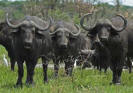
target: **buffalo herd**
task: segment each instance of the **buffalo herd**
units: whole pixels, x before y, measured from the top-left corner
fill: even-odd
[[[96,21],[93,25],[87,24],[88,26],[84,25],[85,23],[84,19],[93,16],[93,13],[88,13],[81,17],[80,26],[69,21],[69,22],[61,20],[53,20],[50,16],[47,22],[38,17],[34,16],[25,16],[25,18],[18,20],[10,20],[7,13],[5,21],[0,23],[0,44],[4,46],[8,53],[11,63],[11,69],[13,72],[16,61],[18,68],[18,77],[15,87],[22,86],[22,80],[24,71],[23,66],[24,61],[27,69],[26,85],[31,85],[35,82],[33,80],[34,70],[38,60],[40,57],[42,60],[43,71],[44,79],[44,83],[48,82],[47,75],[47,70],[49,61],[53,59],[54,67],[54,77],[58,77],[59,63],[64,62],[65,64],[65,71],[66,75],[71,76],[73,70],[75,59],[80,64],[90,63],[95,67],[96,67],[100,70],[105,68],[105,72],[109,67],[113,73],[112,78],[112,84],[117,84],[117,85],[121,84],[121,76],[123,68],[126,64],[129,69],[130,74],[131,72],[132,65],[131,60],[133,56],[133,22],[130,20],[128,20],[121,15],[115,15],[121,19],[121,22],[117,20],[111,21],[111,19],[101,18]],[[124,25],[119,25],[122,23]]]

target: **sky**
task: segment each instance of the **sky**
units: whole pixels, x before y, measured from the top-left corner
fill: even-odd
[[[124,5],[133,6],[133,0],[119,0],[122,1],[122,5]],[[106,2],[107,2],[111,4],[115,4],[114,3],[115,0],[101,0],[99,1]],[[12,1],[22,1],[20,0],[9,0]]]
[[[124,5],[133,6],[133,0],[120,0],[123,6]],[[103,2],[109,2],[110,4],[114,4],[114,1],[116,0],[100,0]]]

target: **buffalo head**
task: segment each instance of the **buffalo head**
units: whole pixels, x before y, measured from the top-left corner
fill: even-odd
[[[119,15],[116,15],[122,19],[124,24],[123,24],[122,28],[116,28],[109,19],[101,19],[97,20],[97,22],[92,26],[88,26],[88,27],[84,25],[84,18],[88,16],[88,17],[93,15],[90,13],[88,14],[87,14],[81,18],[80,23],[81,27],[87,31],[89,31],[88,34],[89,38],[91,35],[91,37],[95,37],[96,42],[100,42],[104,43],[108,42],[108,41],[110,38],[119,34],[119,32],[123,31],[126,27],[127,23],[127,22],[123,16]]]
[[[10,33],[13,33],[14,36],[19,38],[19,41],[24,45],[22,46],[26,49],[31,49],[34,39],[39,37],[39,38],[44,36],[43,30],[44,31],[45,31],[50,27],[51,21],[51,19],[49,25],[45,22],[39,18],[34,16],[26,16],[24,20],[15,24],[13,24],[9,21],[8,17],[8,13],[6,16],[6,21],[9,27],[16,29],[17,30],[14,30]]]
[[[68,46],[69,42],[76,38],[80,33],[81,32],[79,27],[78,26],[71,23],[68,23],[63,21],[59,21],[55,23],[51,26],[50,30],[50,34],[52,37],[54,43],[56,43],[57,47],[61,48],[62,49],[66,49]]]

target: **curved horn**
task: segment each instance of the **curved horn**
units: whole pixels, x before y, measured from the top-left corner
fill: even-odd
[[[55,32],[51,32],[48,34],[53,35],[57,32],[59,31],[53,31]]]
[[[84,18],[88,16],[91,16],[92,14],[93,13],[88,13],[86,14],[81,18],[80,23],[81,27],[85,30],[88,31],[92,29],[95,25],[92,27],[88,27],[84,25]]]
[[[58,28],[61,30],[57,30],[49,33],[50,35],[54,35],[56,33],[60,31],[64,32],[64,30],[70,33],[74,36],[78,36],[79,35],[81,31],[79,26],[75,25],[75,26],[78,30],[78,32],[77,33],[73,33],[66,28]],[[54,27],[50,28],[53,29],[54,29]]]
[[[13,28],[17,28],[21,25],[24,24],[28,24],[26,20],[25,22],[25,20],[17,25],[14,25],[10,23],[8,17],[8,12],[6,15],[6,20],[8,25]],[[44,28],[40,26],[34,22],[32,21],[28,21],[31,22],[32,26],[33,25],[40,30],[45,30],[49,29],[49,28],[51,25],[52,20],[50,16],[50,20],[49,25],[48,25]]]
[[[17,24],[19,25],[14,25],[10,23],[8,17],[8,12],[6,15],[6,21],[8,25],[9,26],[13,28],[17,28],[24,22]]]
[[[40,30],[44,30],[45,31],[49,29],[51,25],[52,21],[52,18],[50,16],[49,20],[49,24],[44,28],[33,22],[32,23],[34,26]]]
[[[117,32],[121,32],[122,31],[126,28],[127,24],[127,21],[123,16],[119,15],[115,15],[121,18],[124,22],[123,27],[118,29],[119,28],[116,28],[112,23],[112,28],[116,30]]]
[[[81,31],[79,26],[75,24],[75,26],[78,30],[79,31],[75,34],[70,31],[70,33],[74,36],[78,36],[79,35]]]

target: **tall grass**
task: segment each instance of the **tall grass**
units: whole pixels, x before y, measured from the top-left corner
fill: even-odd
[[[8,54],[5,48],[1,45],[0,46],[0,64],[3,64],[3,55],[5,55],[9,62],[9,60]]]
[[[56,80],[53,76],[53,69],[49,69],[48,72],[49,83],[45,84],[43,83],[43,79],[42,68],[36,68],[34,77],[35,85],[31,87],[27,87],[25,84],[26,72],[26,68],[25,70],[23,80],[23,88],[15,88],[13,87],[16,82],[17,78],[17,67],[16,67],[14,72],[10,71],[10,68],[8,68],[2,65],[0,65],[0,93],[133,93],[133,73],[131,74],[130,74],[126,71],[123,72],[122,77],[122,85],[116,86],[117,85],[112,85],[108,84],[111,82],[112,77],[112,73],[109,69],[106,74],[102,72],[103,73],[99,73],[99,71],[95,70],[86,70],[74,69],[73,76],[71,77],[67,77],[64,73],[64,69],[60,69],[59,74],[59,76]],[[82,72],[82,76],[81,74]]]

